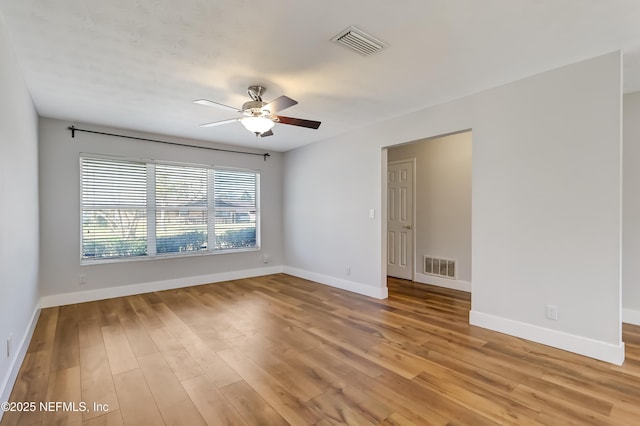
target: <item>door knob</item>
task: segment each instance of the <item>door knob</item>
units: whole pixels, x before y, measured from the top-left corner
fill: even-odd
[[[402,227],[405,229],[410,230],[412,229],[412,226],[411,225],[407,225]]]

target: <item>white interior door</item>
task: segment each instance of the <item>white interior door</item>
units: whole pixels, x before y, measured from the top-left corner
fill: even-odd
[[[387,210],[387,275],[395,277],[413,280],[413,265],[414,261],[413,246],[413,212],[414,194],[413,190],[414,178],[413,161],[405,161],[401,162],[390,162],[388,166],[387,187]]]

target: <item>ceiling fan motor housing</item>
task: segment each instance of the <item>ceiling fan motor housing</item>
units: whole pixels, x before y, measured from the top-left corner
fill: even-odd
[[[243,104],[242,109],[243,114],[247,116],[265,117],[270,115],[272,112],[265,108],[263,108],[269,104],[263,101],[250,101]]]

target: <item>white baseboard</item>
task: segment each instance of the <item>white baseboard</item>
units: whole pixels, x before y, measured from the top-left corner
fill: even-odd
[[[638,310],[634,310],[626,308],[622,308],[622,319],[623,323],[626,323],[636,325],[640,325],[640,311]]]
[[[72,304],[107,299],[132,295],[199,285],[210,283],[254,277],[279,273],[283,273],[283,267],[280,265],[267,267],[226,272],[158,281],[112,287],[53,295],[40,297],[39,307],[42,308]]]
[[[30,321],[29,325],[20,342],[10,362],[8,371],[0,386],[0,403],[8,402],[19,372],[23,362],[39,317],[41,310],[36,307]],[[0,422],[2,419],[4,411],[0,410]]]
[[[451,279],[443,278],[425,274],[415,273],[414,281],[420,283],[443,287],[455,290],[458,290],[467,292],[471,292],[471,282],[467,281]]]
[[[386,286],[382,287],[376,287],[363,284],[313,272],[287,266],[284,266],[283,272],[290,275],[309,280],[322,284],[353,292],[359,294],[379,299],[386,299],[388,296],[388,289]]]
[[[584,337],[525,323],[472,310],[470,314],[470,324],[518,337],[603,361],[618,365],[623,364],[625,357],[625,350],[624,341],[617,345],[599,341]]]

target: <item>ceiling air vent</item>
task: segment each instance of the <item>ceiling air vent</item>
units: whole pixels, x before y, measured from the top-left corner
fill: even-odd
[[[381,50],[387,47],[383,42],[353,26],[350,26],[332,39],[333,42],[340,44],[365,56],[368,56]]]

